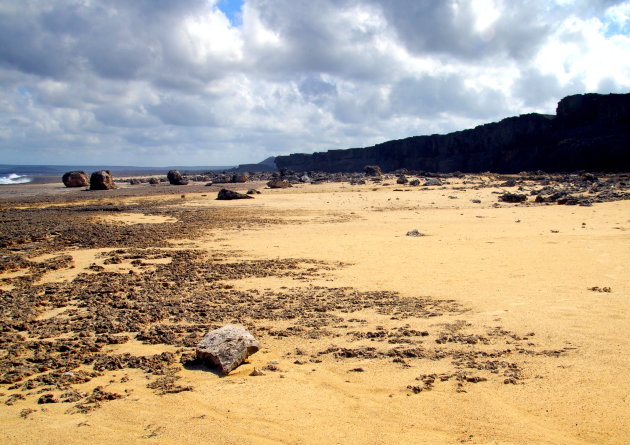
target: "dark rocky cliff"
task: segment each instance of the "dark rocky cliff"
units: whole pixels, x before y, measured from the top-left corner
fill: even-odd
[[[551,115],[529,114],[504,119],[497,123],[490,123],[471,129],[442,135],[416,136],[387,142],[370,147],[339,150],[310,154],[294,154],[276,157],[276,167],[302,171],[350,172],[361,171],[366,164],[377,164],[386,172],[402,168],[432,172],[473,172],[490,171],[504,173],[513,173],[529,170],[560,171],[588,170],[595,171],[630,171],[630,94],[586,94],[565,97],[558,104],[555,116]]]

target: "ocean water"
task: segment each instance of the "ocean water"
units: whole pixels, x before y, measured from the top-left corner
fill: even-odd
[[[0,175],[0,185],[5,185],[20,184],[29,183],[33,181],[33,177],[26,175],[22,175],[14,173],[4,175]]]

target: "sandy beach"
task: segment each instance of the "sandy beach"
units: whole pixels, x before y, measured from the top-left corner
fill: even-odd
[[[267,189],[264,183],[229,184],[235,191],[261,190],[252,200],[216,201],[220,186],[126,185],[115,191],[89,192],[51,183],[0,188],[0,212],[2,216],[0,354],[0,442],[25,444],[124,443],[212,443],[511,444],[618,444],[630,442],[630,340],[627,334],[630,323],[630,200],[596,202],[590,206],[535,203],[530,191],[542,188],[538,182],[518,179],[515,186],[501,186],[506,178],[486,174],[446,178],[440,186],[408,186],[386,176],[382,182],[301,184],[285,189]],[[244,325],[261,343],[261,350],[227,376],[193,359],[195,345],[207,331],[229,323]],[[528,194],[524,203],[499,202],[499,196],[506,191]]]

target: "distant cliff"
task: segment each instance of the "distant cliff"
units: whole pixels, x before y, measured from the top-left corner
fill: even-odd
[[[588,170],[593,171],[630,171],[630,94],[586,94],[566,97],[559,102],[555,115],[528,114],[504,119],[497,123],[489,123],[472,129],[441,135],[417,136],[385,142],[371,147],[329,151],[311,154],[293,154],[286,156],[278,156],[275,160],[277,167],[300,171],[316,171],[343,172],[362,171],[365,165],[378,164],[385,172],[403,168],[432,172],[476,172],[489,171],[503,173],[513,173],[529,170],[560,171]]]

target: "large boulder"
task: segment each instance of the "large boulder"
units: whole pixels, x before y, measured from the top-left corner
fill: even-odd
[[[237,173],[232,176],[231,182],[234,183],[245,183],[249,180],[249,176],[248,173]]]
[[[253,199],[253,197],[246,194],[242,194],[231,190],[225,189],[221,189],[218,194],[217,199],[218,200],[223,200],[246,199]]]
[[[382,172],[380,167],[377,165],[366,165],[364,168],[365,175],[368,176],[382,176]]]
[[[212,331],[208,332],[197,345],[196,350],[197,358],[201,360],[206,360],[219,367],[220,371],[225,375],[229,374],[232,370],[239,366],[245,359],[259,350],[259,342],[246,329],[241,326],[233,325],[227,325]]]
[[[108,170],[100,170],[92,173],[90,177],[90,190],[108,190],[117,188],[114,183],[112,173]]]
[[[183,178],[182,174],[177,170],[170,170],[167,174],[167,178],[170,184],[173,185],[188,185],[189,181]]]
[[[292,185],[288,182],[284,180],[277,179],[273,179],[266,183],[268,187],[273,189],[278,188],[285,188],[292,187]]]
[[[83,171],[70,171],[65,173],[62,177],[63,184],[67,187],[85,187],[89,185],[89,182],[87,173]]]

